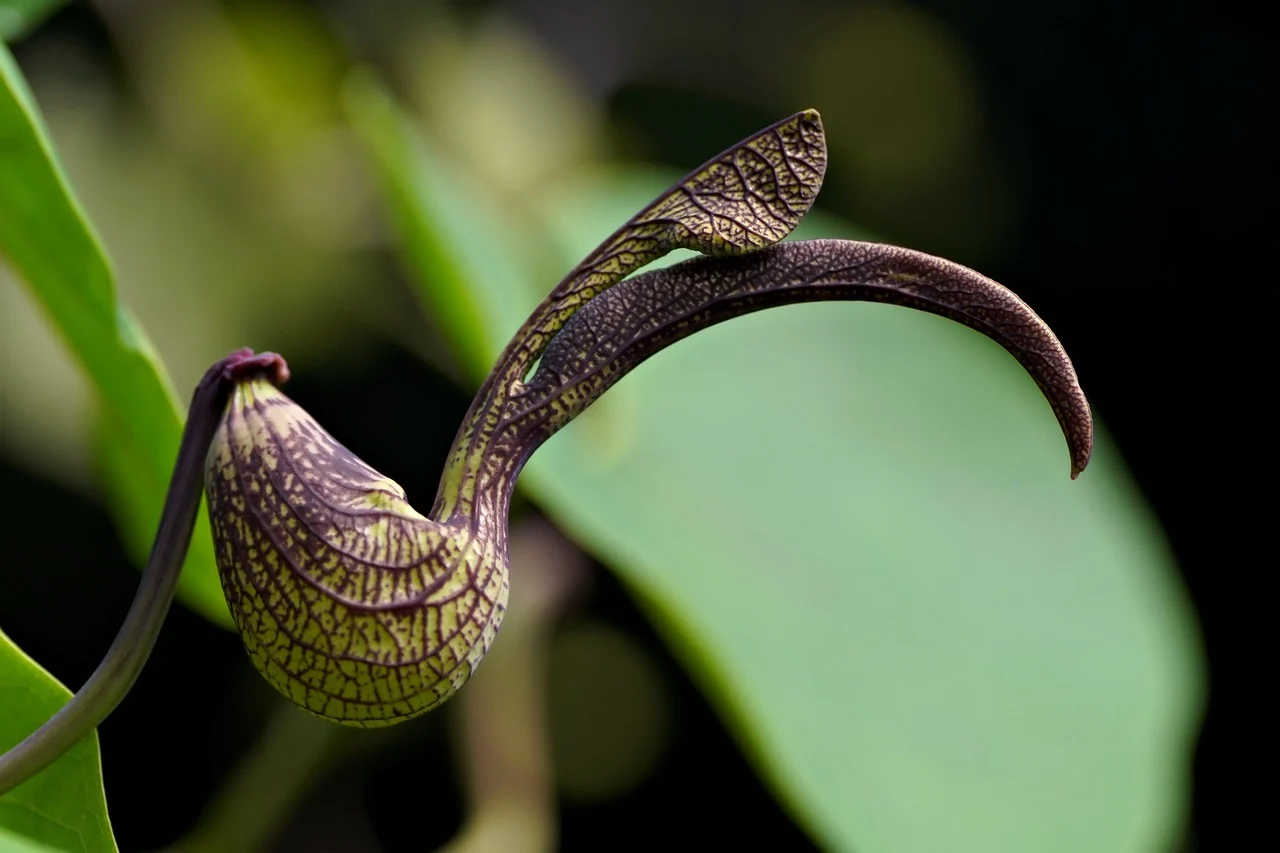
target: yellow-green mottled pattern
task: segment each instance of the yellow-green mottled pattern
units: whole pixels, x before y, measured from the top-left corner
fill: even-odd
[[[680,247],[712,255],[740,254],[772,245],[789,235],[812,205],[820,189],[826,166],[825,142],[818,112],[810,110],[791,116],[731,148],[693,172],[626,223],[584,259],[546,299],[516,337],[521,349],[511,366],[528,368],[550,339],[579,308],[630,273]]]
[[[482,470],[507,400],[523,391],[522,379],[552,337],[584,305],[634,271],[680,247],[714,255],[744,254],[774,244],[788,235],[809,210],[820,189],[826,166],[826,147],[820,117],[815,110],[805,110],[775,124],[741,142],[694,170],[611,235],[557,286],[519,330],[478,393],[456,439],[432,513],[437,518],[472,515],[478,491],[510,489],[503,476],[487,477]]]
[[[431,521],[409,507],[402,489],[355,457],[264,377],[238,383],[209,452],[206,485],[221,581],[234,618],[253,663],[279,691],[314,714],[353,726],[380,726],[418,715],[443,702],[468,679],[493,641],[504,613],[508,590],[504,533],[479,538],[472,527],[456,527]]]

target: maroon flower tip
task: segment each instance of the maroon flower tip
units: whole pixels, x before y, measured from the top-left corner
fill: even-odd
[[[280,355],[273,352],[254,353],[252,349],[243,348],[230,353],[223,361],[222,375],[225,379],[234,381],[262,373],[267,374],[271,382],[278,386],[287,382],[291,375],[286,360]]]

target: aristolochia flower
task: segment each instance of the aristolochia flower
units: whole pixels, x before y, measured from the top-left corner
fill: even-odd
[[[409,507],[400,486],[362,463],[277,388],[288,376],[279,356],[239,351],[213,366],[197,388],[157,540],[137,598],[115,644],[89,682],[56,717],[0,759],[0,794],[44,766],[100,722],[127,691],[148,654],[172,595],[199,501],[202,461],[222,587],[249,655],[268,681],[297,704],[319,716],[356,726],[386,725],[424,712],[450,697],[478,666],[500,627],[508,590],[507,521],[512,488],[524,463],[541,444],[652,353],[715,323],[776,305],[821,300],[873,300],[934,313],[970,326],[1004,346],[1036,380],[1059,420],[1070,450],[1072,478],[1086,466],[1092,447],[1092,418],[1069,359],[1050,329],[1013,292],[967,268],[911,250],[841,239],[782,243],[813,204],[826,167],[825,144],[818,113],[806,110],[765,129],[698,168],[617,230],[556,286],[514,337],[483,384],[459,430],[433,506],[426,516]],[[710,255],[630,278],[632,272],[678,247]]]

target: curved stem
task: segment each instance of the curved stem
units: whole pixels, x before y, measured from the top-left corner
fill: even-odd
[[[195,390],[152,551],[136,595],[119,633],[97,669],[65,706],[37,730],[0,757],[0,795],[6,793],[53,762],[102,722],[127,695],[151,652],[170,605],[183,564],[202,496],[204,460],[234,381],[249,372],[268,371],[277,383],[287,380],[288,370],[281,356],[270,353],[256,355],[245,349],[231,353],[208,370]]]

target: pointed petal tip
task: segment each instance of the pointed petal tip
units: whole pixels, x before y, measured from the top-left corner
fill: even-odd
[[[1085,470],[1091,459],[1092,449],[1092,429],[1088,435],[1084,442],[1077,446],[1072,447],[1071,479],[1076,480],[1081,473]]]
[[[816,133],[821,134],[825,140],[825,131],[819,111],[813,108],[807,108],[792,116],[802,125],[807,125],[812,127]]]

